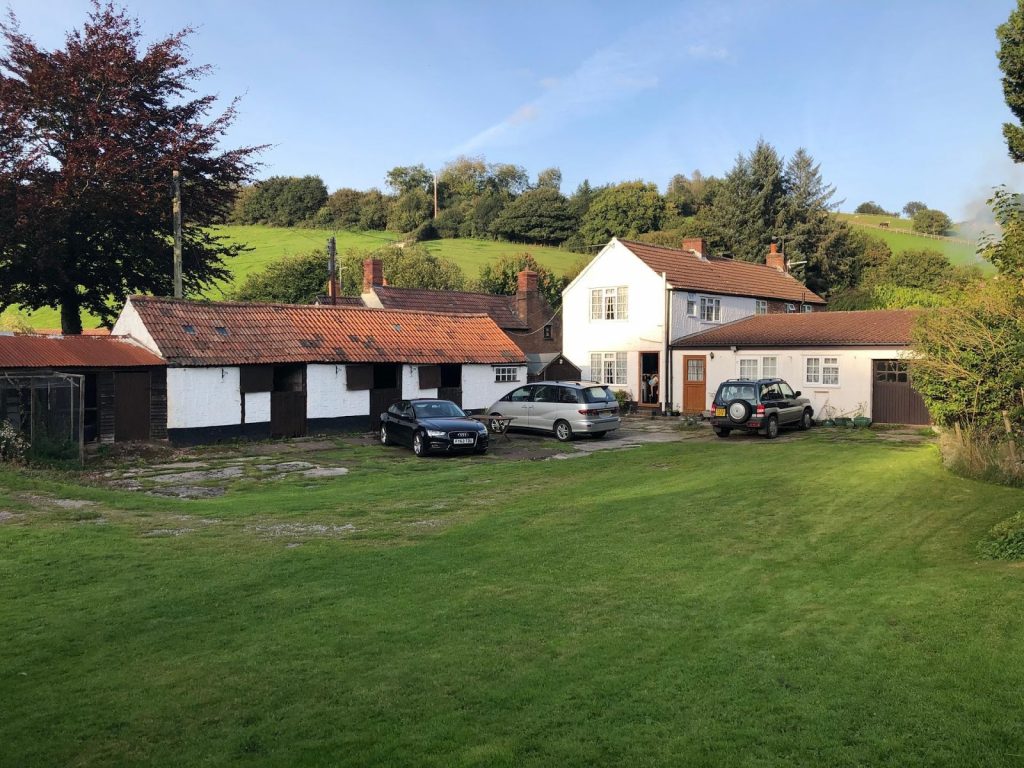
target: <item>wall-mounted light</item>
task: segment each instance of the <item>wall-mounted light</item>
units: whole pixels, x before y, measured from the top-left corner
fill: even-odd
[[[713,351],[709,353],[709,355],[710,359],[714,359],[715,355]]]

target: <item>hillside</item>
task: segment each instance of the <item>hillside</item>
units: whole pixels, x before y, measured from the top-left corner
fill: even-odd
[[[953,237],[939,238],[913,232],[911,220],[894,217],[875,215],[837,213],[835,216],[853,226],[869,230],[870,234],[884,240],[895,253],[911,250],[927,249],[941,251],[953,264],[972,264],[980,266],[987,272],[991,270],[991,266],[978,257],[975,251],[977,243],[972,239],[958,237],[955,228]],[[888,227],[882,228],[881,223],[888,223]]]
[[[397,240],[397,234],[386,232],[357,232],[257,226],[223,226],[215,229],[231,240],[244,243],[251,249],[227,263],[233,277],[232,282],[207,291],[206,298],[221,299],[230,287],[252,272],[258,271],[277,258],[292,254],[325,248],[328,236],[335,235],[339,255],[350,249],[369,250],[381,247]],[[425,244],[430,251],[459,265],[469,279],[475,279],[483,265],[494,262],[504,255],[529,252],[542,264],[558,274],[564,273],[580,258],[580,254],[556,248],[477,239],[434,240]],[[37,328],[60,328],[59,310],[47,308],[24,315],[31,326]],[[84,327],[93,327],[98,323],[94,317],[83,316]],[[3,313],[4,317],[16,314],[16,310],[9,309]]]

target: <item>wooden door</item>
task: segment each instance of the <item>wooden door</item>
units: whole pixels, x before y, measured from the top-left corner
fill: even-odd
[[[368,429],[373,430],[379,430],[380,426],[380,415],[389,408],[390,405],[402,399],[402,392],[400,388],[375,388],[370,390],[370,411],[368,415]]]
[[[272,437],[300,437],[306,435],[306,391],[281,391],[271,393],[271,408],[270,429]]]
[[[683,412],[688,413],[702,413],[707,406],[706,367],[706,357],[702,355],[695,356],[685,355],[683,362]]]
[[[149,371],[137,372],[117,371],[114,377],[114,441],[125,441],[146,440],[150,439],[150,375]]]
[[[920,394],[914,390],[906,362],[895,359],[877,360],[873,361],[872,420],[878,423],[921,425],[930,423],[930,416]]]

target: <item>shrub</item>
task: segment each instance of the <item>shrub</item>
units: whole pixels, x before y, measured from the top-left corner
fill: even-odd
[[[26,438],[7,421],[0,421],[0,462],[20,464],[25,461],[29,448],[29,444]]]
[[[1024,513],[1019,513],[993,526],[986,540],[981,543],[980,549],[983,555],[992,559],[1007,560],[1024,560]]]
[[[944,466],[955,474],[979,480],[1014,486],[1024,486],[1024,463],[1020,458],[1024,453],[1024,447],[1005,438],[998,440],[975,429],[946,430],[939,439],[939,447]]]

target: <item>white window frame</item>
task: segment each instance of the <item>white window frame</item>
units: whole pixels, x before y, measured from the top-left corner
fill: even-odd
[[[590,356],[591,360],[591,377],[599,383],[609,385],[628,386],[628,354],[624,352],[592,352]],[[611,378],[605,375],[611,370]]]
[[[759,362],[757,358],[737,358],[737,374],[739,378],[746,379],[756,379],[760,378],[758,374],[759,372]]]
[[[610,320],[621,321],[628,320],[628,286],[617,286],[615,287],[597,288],[591,289],[591,302],[590,317],[591,321],[600,320]]]
[[[686,314],[688,317],[692,317],[696,318],[698,315],[697,303],[695,299],[687,299],[686,304]]]
[[[495,382],[504,383],[511,383],[519,381],[519,367],[515,366],[494,366]]]
[[[757,299],[755,301],[755,315],[763,315],[768,313],[768,304],[767,300]]]
[[[707,297],[702,296],[700,299],[700,320],[703,322],[711,322],[716,323],[721,322],[721,301],[719,298]]]
[[[839,387],[841,383],[840,371],[841,369],[839,357],[834,355],[819,355],[804,357],[804,379],[806,384],[818,387]]]
[[[787,313],[794,313],[798,311],[796,305],[792,303],[785,303],[785,309]]]
[[[761,378],[778,378],[778,360],[776,356],[765,356],[761,358]]]
[[[812,305],[808,304],[803,304],[801,307],[801,311],[805,313],[809,313],[814,311],[814,309]]]

